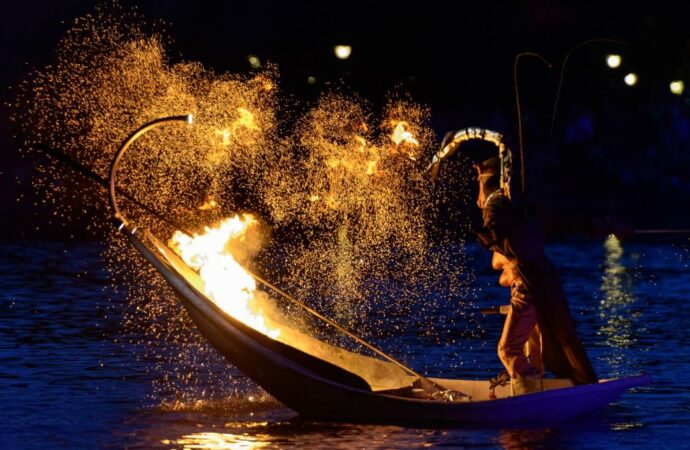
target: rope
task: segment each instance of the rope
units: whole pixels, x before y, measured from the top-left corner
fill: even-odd
[[[553,136],[555,126],[555,122],[564,80],[564,76],[567,63],[574,51],[584,46],[595,43],[607,42],[622,45],[628,45],[628,42],[607,38],[601,38],[597,39],[592,39],[584,41],[572,47],[566,55],[561,66],[561,69],[559,77],[559,81],[556,94],[552,113],[552,117],[550,131],[550,135]]]
[[[523,136],[523,129],[521,107],[519,95],[518,70],[519,60],[523,57],[529,56],[534,57],[545,63],[550,70],[553,66],[542,56],[536,53],[530,52],[524,52],[516,55],[514,62],[513,72],[515,97],[518,120],[518,136],[520,156],[521,182],[521,194],[524,198],[526,194],[526,172],[524,155]]]

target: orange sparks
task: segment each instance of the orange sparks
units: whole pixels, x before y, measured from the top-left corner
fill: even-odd
[[[260,131],[260,128],[256,124],[254,114],[248,110],[242,107],[238,107],[237,110],[239,117],[231,124],[229,128],[221,129],[215,131],[216,135],[221,136],[222,140],[221,142],[223,146],[227,146],[231,144],[231,138],[237,138],[237,132],[240,127],[253,131]]]
[[[253,113],[246,109],[238,106],[237,110],[239,114],[239,118],[232,124],[232,134],[236,135],[237,130],[240,126],[245,128],[249,130],[259,130],[259,127],[255,124],[254,117]]]
[[[209,198],[205,203],[201,205],[198,209],[203,211],[208,210],[214,209],[218,206],[217,202],[211,197],[209,197]]]
[[[366,175],[373,175],[376,171],[376,169],[377,161],[373,160],[375,161],[369,161],[367,165]]]

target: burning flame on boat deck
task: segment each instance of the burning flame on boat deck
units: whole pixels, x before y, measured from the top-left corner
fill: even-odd
[[[177,230],[169,241],[169,245],[182,259],[188,266],[198,272],[204,283],[204,294],[229,315],[275,340],[281,334],[279,329],[268,326],[262,311],[256,301],[257,284],[255,280],[236,259],[232,251],[243,245],[248,233],[259,224],[251,214],[244,215],[225,218],[215,227],[205,227],[205,233],[192,236]]]
[[[249,240],[250,230],[259,223],[250,215],[229,217],[214,227],[206,227],[205,232],[199,235],[178,231],[169,242],[188,267],[197,271],[204,285],[202,289],[206,297],[231,316],[271,338],[276,339],[281,336],[281,332],[265,314],[260,305],[262,291],[257,290],[257,281],[279,295],[346,336],[396,366],[409,376],[425,381],[431,386],[439,390],[443,389],[389,355],[350,332],[341,326],[280,289],[268,281],[244,269],[233,252],[233,247],[238,253],[245,254],[249,246],[237,245]],[[164,117],[147,122],[128,136],[118,149],[111,164],[109,174],[109,202],[113,212],[113,221],[119,230],[127,229],[133,236],[138,228],[128,229],[128,220],[121,214],[116,196],[117,171],[120,160],[132,143],[150,130],[171,123],[186,123],[192,126],[193,120],[192,114]],[[247,110],[238,108],[240,120],[254,118]],[[184,228],[161,216],[159,218],[174,226],[179,230]],[[212,207],[209,199],[200,209]],[[252,128],[247,121],[242,126]],[[366,145],[366,140],[359,143]],[[282,331],[289,333],[287,328]]]
[[[177,276],[196,278],[187,269],[198,271],[200,282],[193,283],[194,291],[186,288],[178,291],[187,301],[212,301],[230,316],[272,339],[288,341],[283,349],[293,348],[286,355],[300,355],[301,362],[290,363],[273,361],[273,350],[264,349],[264,345],[246,346],[252,362],[232,345],[226,345],[223,340],[225,336],[233,337],[232,333],[221,336],[210,333],[207,337],[263,387],[264,383],[272,395],[300,413],[313,417],[378,421],[411,421],[424,417],[428,420],[450,423],[522,421],[531,414],[536,418],[551,417],[559,410],[561,420],[602,407],[614,400],[630,387],[648,384],[650,380],[647,374],[577,386],[567,379],[543,380],[542,392],[534,392],[520,400],[512,401],[510,391],[495,396],[495,386],[489,383],[490,393],[487,397],[486,381],[433,379],[423,376],[262,278],[244,268],[241,264],[255,246],[259,222],[251,215],[229,217],[212,227],[206,227],[203,234],[175,232],[168,244],[180,256],[182,262],[149,233],[149,239],[168,260],[169,268],[152,254],[152,249],[137,238],[136,227],[129,229],[127,221],[118,208],[116,196],[116,178],[118,163],[129,146],[140,136],[155,127],[174,122],[191,122],[191,115],[160,118],[143,125],[127,138],[116,153],[110,168],[109,198],[115,225],[129,235],[137,249],[176,287]],[[383,359],[374,358],[331,345],[291,329],[287,324],[279,328],[262,307],[264,292],[257,290],[257,282],[270,289]],[[394,125],[402,139],[398,145],[416,146],[414,136],[407,135],[402,122]],[[280,375],[289,375],[285,383],[274,382],[274,371],[290,368]],[[199,313],[199,326],[205,328],[214,326],[203,313]],[[560,412],[565,399],[572,399],[573,407]],[[179,230],[185,228],[167,220]],[[325,399],[324,395],[335,400],[337,404]],[[480,405],[491,402],[486,409]],[[295,390],[295,383],[302,387]]]

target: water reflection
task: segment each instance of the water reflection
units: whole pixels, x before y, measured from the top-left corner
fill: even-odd
[[[0,448],[175,448],[284,448],[348,450],[354,448],[489,448],[493,449],[606,448],[612,450],[656,448],[686,448],[690,423],[687,345],[690,315],[678,313],[690,289],[688,249],[638,242],[621,245],[610,239],[600,279],[591,276],[592,246],[583,247],[588,259],[571,257],[580,250],[572,245],[554,245],[555,264],[569,268],[570,284],[584,287],[570,298],[574,309],[583,313],[577,324],[584,340],[601,356],[596,368],[606,377],[643,371],[653,374],[654,386],[628,394],[589,421],[568,423],[546,431],[468,427],[445,429],[305,422],[273,400],[257,394],[258,389],[226,364],[213,365],[217,372],[232,379],[233,392],[216,401],[201,395],[167,403],[168,397],[150,399],[151,383],[164,377],[168,371],[154,371],[133,355],[136,350],[112,341],[121,328],[121,304],[117,295],[108,309],[103,292],[110,280],[99,264],[100,245],[52,243],[0,243],[0,403],[3,409]],[[487,377],[486,365],[493,371],[494,355],[468,335],[455,350],[465,378]],[[407,326],[408,333],[397,337],[432,365],[447,367],[453,363],[446,349],[428,341],[421,341],[412,325]],[[184,367],[177,370],[199,377],[207,368]],[[591,308],[592,292],[600,292],[598,308]],[[480,338],[490,344],[499,338],[489,332]],[[205,389],[214,388],[210,383],[197,385]],[[636,264],[635,254],[646,255]]]
[[[179,445],[183,449],[187,450],[198,449],[221,450],[251,450],[266,447],[271,443],[271,436],[259,434],[253,436],[245,433],[241,434],[206,432],[186,434],[179,439],[173,441],[167,440],[162,440],[161,443],[165,445]]]
[[[291,447],[312,449],[325,448],[336,450],[356,448],[386,449],[391,448],[431,448],[444,447],[449,448],[488,447],[506,450],[527,450],[548,449],[556,447],[561,434],[555,429],[510,429],[472,428],[440,429],[409,428],[390,425],[365,425],[303,422],[299,420],[268,422],[237,421],[226,423],[220,431],[214,426],[198,424],[199,430],[178,431],[181,437],[174,439],[162,439],[158,441],[166,448],[185,449],[228,449],[235,450],[240,449],[277,448]],[[140,443],[151,442],[143,439]]]
[[[552,448],[554,435],[554,429],[505,429],[500,431],[500,434],[497,440],[503,450],[531,450]]]
[[[600,302],[599,317],[605,321],[597,334],[606,338],[605,344],[615,350],[608,353],[604,356],[613,371],[618,372],[624,368],[625,352],[622,350],[631,347],[636,341],[633,330],[640,313],[635,310],[636,298],[633,292],[633,280],[624,263],[624,250],[620,242],[615,236],[610,235],[604,243],[605,251],[604,272],[600,289],[604,296]]]

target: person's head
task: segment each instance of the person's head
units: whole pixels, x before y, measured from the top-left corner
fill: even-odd
[[[492,157],[478,164],[476,162],[473,166],[477,173],[477,179],[479,187],[479,192],[477,201],[477,205],[480,209],[484,208],[487,197],[500,188],[500,159],[497,157]]]

